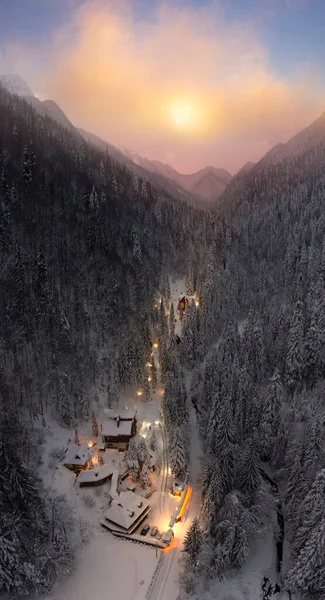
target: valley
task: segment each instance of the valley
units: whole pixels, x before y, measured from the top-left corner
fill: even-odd
[[[325,372],[325,221],[324,210],[325,114],[288,140],[276,144],[256,162],[249,161],[233,176],[224,169],[208,166],[190,174],[181,174],[172,166],[114,145],[73,125],[55,102],[38,100],[25,80],[15,76],[0,77],[0,398],[1,406],[0,429],[0,595],[4,600],[29,598],[87,600],[95,595],[126,600],[277,600],[321,600],[325,584],[325,508],[324,396]],[[173,124],[180,132],[182,123],[178,118]]]

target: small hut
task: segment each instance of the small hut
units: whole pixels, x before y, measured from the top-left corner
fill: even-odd
[[[178,304],[177,309],[180,314],[180,318],[182,318],[188,306],[188,300],[184,295],[181,299],[180,297]]]
[[[89,468],[89,463],[90,457],[88,445],[85,443],[78,446],[74,444],[70,446],[67,452],[66,456],[64,460],[64,466],[71,470],[78,471],[85,470]]]

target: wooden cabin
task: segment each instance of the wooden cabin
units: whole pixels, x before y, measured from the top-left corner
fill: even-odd
[[[64,466],[71,470],[78,471],[85,470],[89,468],[89,463],[90,457],[88,445],[85,443],[79,446],[75,444],[70,445],[64,460]]]
[[[180,318],[182,318],[185,312],[188,307],[188,299],[184,296],[179,300],[178,304],[177,309],[180,314]]]
[[[101,429],[102,442],[105,444],[105,448],[116,448],[121,451],[126,450],[130,440],[136,433],[136,415],[133,411],[128,413],[122,413],[108,419],[102,424]]]

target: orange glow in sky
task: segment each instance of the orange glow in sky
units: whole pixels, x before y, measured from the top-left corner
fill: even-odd
[[[82,3],[71,1],[69,17],[49,35],[29,43],[14,39],[2,48],[0,55],[0,72],[19,72],[40,95],[41,99],[50,98],[58,103],[72,123],[89,131],[117,146],[131,149],[142,156],[167,162],[180,171],[189,173],[209,165],[227,168],[232,173],[249,160],[257,160],[275,144],[284,141],[321,114],[324,109],[324,86],[316,65],[300,64],[285,77],[271,67],[267,48],[262,42],[256,27],[242,15],[235,20],[225,20],[217,0],[202,4],[189,2],[177,7],[172,0],[153,3],[157,8],[148,16],[146,12],[136,13],[136,0],[86,0]]]

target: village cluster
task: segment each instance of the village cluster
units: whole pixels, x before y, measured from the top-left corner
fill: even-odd
[[[158,489],[152,485],[150,473],[166,478],[170,472],[166,464],[162,465],[162,459],[157,447],[157,432],[161,427],[160,421],[138,423],[136,410],[126,410],[116,413],[106,408],[104,421],[99,425],[97,441],[70,444],[63,463],[65,467],[75,472],[77,485],[81,488],[102,485],[109,481],[109,505],[101,520],[101,525],[110,531],[113,535],[138,541],[164,549],[171,543],[174,535],[172,528],[177,521],[181,519],[189,500],[190,489],[186,482],[179,482],[172,478],[170,492],[178,501],[171,515],[164,519],[164,524],[169,525],[162,531],[155,523],[149,524],[148,518],[153,506],[151,498]]]
[[[174,536],[173,526],[186,516],[191,494],[191,489],[186,478],[182,480],[174,476],[168,466],[162,425],[160,420],[150,421],[140,420],[136,407],[132,409],[126,407],[122,410],[103,409],[103,415],[99,422],[93,413],[92,440],[80,441],[77,431],[74,443],[70,443],[63,462],[64,466],[75,473],[75,485],[79,488],[99,486],[109,483],[108,501],[99,523],[115,536],[137,541],[163,549],[170,545]],[[164,493],[174,498],[171,505],[158,513],[158,503]],[[185,297],[179,299],[178,312],[181,320],[188,305],[188,301]],[[157,353],[158,343],[153,342],[153,352]],[[158,396],[163,395],[163,389],[158,388]],[[136,395],[141,397],[143,392],[140,388]]]

